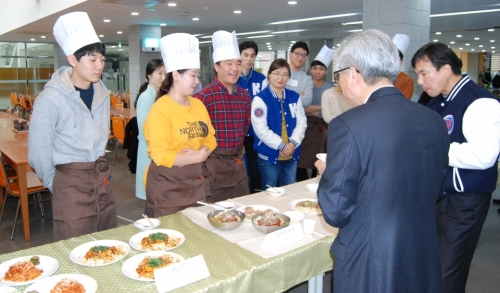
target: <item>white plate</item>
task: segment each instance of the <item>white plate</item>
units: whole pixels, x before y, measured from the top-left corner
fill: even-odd
[[[144,231],[147,230],[155,229],[157,227],[161,224],[160,220],[153,218],[149,218],[149,219],[154,225],[155,226],[150,226],[149,222],[145,219],[141,219],[134,222],[134,226],[139,229]]]
[[[0,286],[0,293],[18,293],[22,292],[17,289],[12,287],[6,286]]]
[[[36,282],[36,281],[50,276],[58,270],[59,264],[57,260],[49,256],[39,255],[35,255],[39,257],[40,264],[35,267],[43,270],[42,274],[36,279],[24,282],[17,282],[7,281],[3,279],[10,266],[20,261],[26,261],[30,259],[33,255],[29,256],[21,257],[10,260],[0,264],[0,285],[11,286],[21,286],[30,284]]]
[[[318,186],[319,188],[319,183],[309,183],[305,185],[305,187],[308,191],[313,192],[317,192]]]
[[[98,240],[96,241],[88,242],[80,245],[73,249],[70,253],[69,257],[71,261],[79,265],[86,266],[103,266],[111,264],[116,262],[122,259],[128,255],[130,251],[130,246],[123,241],[113,240]],[[120,246],[127,252],[123,255],[110,262],[101,264],[93,264],[87,263],[83,260],[86,254],[92,247],[100,245],[103,246]]]
[[[298,200],[294,200],[289,203],[289,208],[292,210],[308,214],[322,214],[321,212],[317,213],[318,212],[304,212],[296,210],[295,206],[296,206],[297,203],[304,201],[308,201],[317,202],[317,200],[313,199],[296,199]]]
[[[154,233],[161,232],[166,234],[170,237],[174,237],[181,238],[180,242],[176,247],[170,248],[163,250],[164,251],[170,250],[178,247],[182,245],[185,241],[185,236],[180,232],[175,230],[165,229],[157,229],[153,230],[150,230],[141,232],[134,235],[130,238],[129,243],[131,247],[137,250],[142,251],[148,251],[150,250],[145,250],[141,248],[140,244],[143,238],[149,236],[149,235]]]
[[[289,217],[291,222],[294,223],[302,221],[305,217],[305,213],[296,211],[285,211],[287,212],[283,212],[283,214]]]
[[[216,204],[219,204],[228,208],[225,209],[234,209],[236,206],[236,204],[232,202],[228,201],[219,201],[221,202],[216,202]],[[217,210],[225,210],[221,206],[215,205],[212,206]]]
[[[62,274],[60,275],[56,275],[39,281],[33,284],[26,289],[24,293],[35,290],[41,293],[50,293],[51,289],[53,289],[58,282],[65,278],[71,279],[76,281],[80,283],[84,286],[86,293],[96,293],[98,285],[96,281],[91,277],[86,275],[80,274]]]
[[[276,197],[282,196],[282,195],[286,193],[286,189],[285,188],[277,187],[273,187],[271,188],[267,188],[266,191],[269,195]]]
[[[136,270],[145,257],[155,256],[159,256],[167,254],[178,258],[180,262],[186,260],[178,254],[166,251],[151,251],[136,255],[128,259],[123,263],[122,268],[122,273],[127,277],[139,281],[150,282],[155,280],[153,279],[140,278]]]
[[[277,209],[273,207],[265,205],[246,205],[248,206],[244,206],[237,209],[235,209],[244,213],[245,208],[248,207],[252,206],[254,210],[264,211],[268,209],[270,209],[276,212],[276,213],[280,213],[281,212]],[[249,222],[251,222],[251,218],[249,218],[245,217],[244,221]]]

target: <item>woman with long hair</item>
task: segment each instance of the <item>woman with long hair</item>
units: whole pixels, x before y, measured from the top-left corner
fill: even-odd
[[[285,88],[292,72],[286,60],[282,59],[276,59],[271,64],[267,76],[270,84],[252,100],[251,120],[255,135],[254,148],[258,154],[258,165],[262,180],[262,188],[265,189],[267,185],[276,186],[282,186],[294,183],[296,179],[297,164],[300,152],[300,146],[303,139],[307,125],[306,117],[299,94],[294,91]]]
[[[140,88],[134,104],[136,111],[139,134],[138,136],[139,144],[137,156],[136,181],[136,197],[145,200],[146,198],[146,194],[144,186],[144,174],[151,161],[147,151],[148,151],[145,139],[144,140],[143,126],[147,116],[156,98],[157,93],[165,77],[165,70],[163,62],[161,59],[151,59],[146,66],[146,81],[142,84]]]
[[[192,96],[196,87],[199,83],[198,76],[200,65],[198,39],[188,34],[179,33],[164,36],[159,43],[167,74],[159,90],[156,101],[152,107],[143,128],[146,141],[148,145],[148,152],[152,160],[145,178],[146,184],[147,212],[148,216],[157,217],[175,213],[190,206],[194,206],[198,200],[205,199],[205,184],[202,172],[202,164],[216,147],[215,131],[211,123],[209,115],[203,103]]]

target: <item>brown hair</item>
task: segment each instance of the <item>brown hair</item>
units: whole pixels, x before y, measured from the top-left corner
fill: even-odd
[[[156,101],[163,96],[168,94],[168,93],[170,89],[173,84],[173,72],[168,72],[170,73],[167,73],[157,93],[157,95],[155,101]],[[185,73],[188,69],[181,69],[179,70],[175,70],[180,74],[181,74]]]
[[[284,67],[286,67],[288,71],[288,74],[291,75],[291,72],[290,67],[288,63],[285,59],[280,58],[273,61],[270,66],[267,74],[267,78],[269,79],[269,75],[274,71],[280,69]]]

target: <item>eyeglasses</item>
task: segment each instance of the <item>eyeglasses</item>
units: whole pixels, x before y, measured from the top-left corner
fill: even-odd
[[[271,73],[274,77],[278,78],[280,77],[284,79],[289,77],[289,74],[287,73],[283,73],[281,74],[277,72],[273,72]]]
[[[334,72],[333,71],[333,76],[334,78],[336,83],[340,82],[339,81],[340,72],[344,71],[352,67],[347,67],[342,69],[341,69]],[[355,69],[357,73],[361,73],[356,69]]]
[[[303,59],[307,58],[307,54],[302,54],[297,52],[293,52],[297,58],[305,58]]]

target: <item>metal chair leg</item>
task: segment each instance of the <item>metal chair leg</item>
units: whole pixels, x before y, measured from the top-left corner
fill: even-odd
[[[19,200],[16,212],[14,221],[13,226],[13,227],[10,239],[12,242],[14,235],[16,226],[19,212],[20,208],[20,198]]]
[[[112,166],[113,164],[113,167],[116,159],[117,161],[117,154],[118,144],[119,144],[117,139],[116,144],[114,157]]]
[[[3,219],[3,215],[4,211],[6,205],[7,195],[6,191],[2,188],[2,191],[3,203],[0,215],[0,224],[2,220]]]
[[[39,203],[41,211],[41,215],[43,219],[45,213],[43,212],[45,212],[43,204],[41,195],[43,194],[41,193],[37,193]]]

